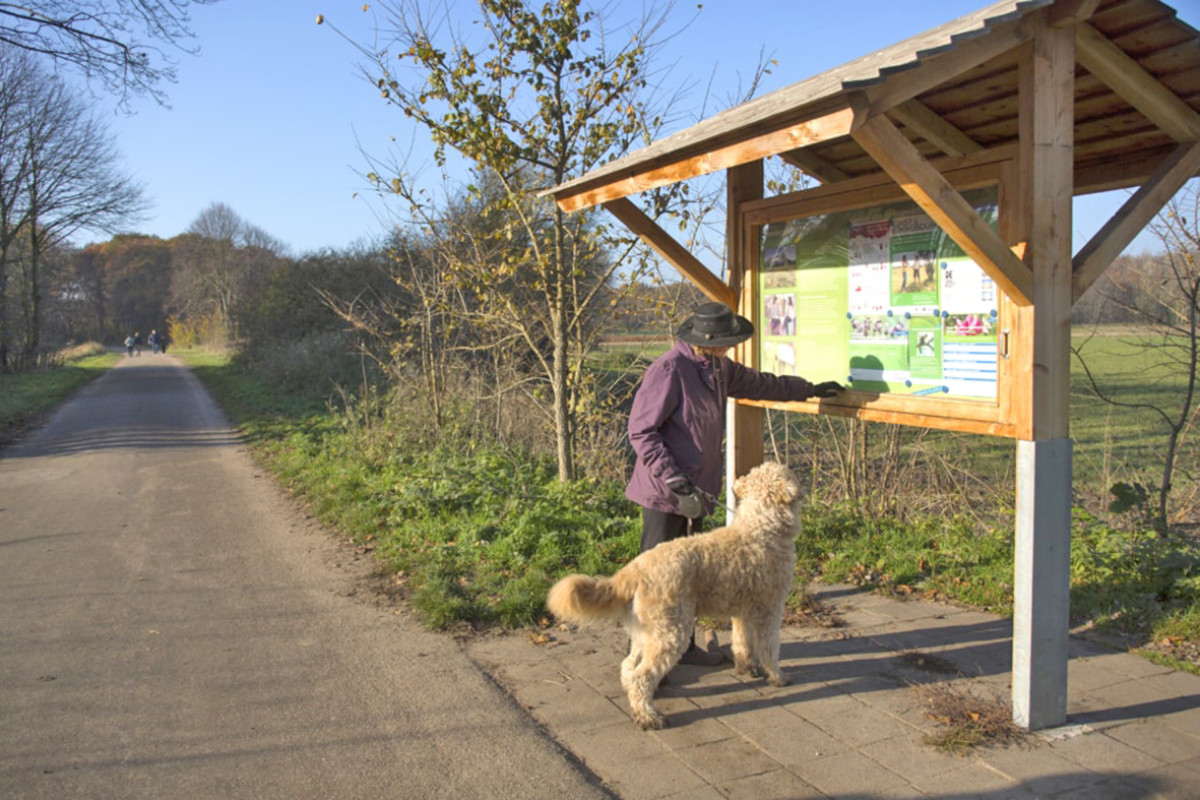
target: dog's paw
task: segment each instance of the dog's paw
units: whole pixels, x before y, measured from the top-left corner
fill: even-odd
[[[784,675],[776,675],[778,676],[767,677],[766,682],[770,686],[780,687],[789,685],[790,681]]]
[[[642,730],[661,730],[667,726],[667,720],[661,715],[656,713],[654,714],[635,714],[635,721]]]
[[[764,673],[758,665],[751,663],[743,663],[745,664],[735,665],[734,674],[741,676],[747,676],[755,678],[762,677]]]

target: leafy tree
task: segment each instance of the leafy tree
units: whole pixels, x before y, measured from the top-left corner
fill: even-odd
[[[648,139],[662,122],[648,110],[652,39],[666,18],[653,7],[631,33],[607,36],[600,18],[576,0],[537,5],[519,0],[480,0],[476,41],[468,41],[454,28],[459,18],[450,7],[413,0],[381,3],[387,17],[387,46],[359,46],[371,63],[367,71],[382,96],[431,135],[440,165],[451,149],[475,166],[478,184],[468,188],[480,201],[476,244],[454,252],[481,254],[483,258],[458,259],[456,273],[498,324],[519,340],[546,379],[555,435],[559,479],[568,480],[576,476],[575,439],[581,406],[588,402],[583,366],[594,319],[608,302],[606,287],[623,263],[606,242],[607,229],[586,212],[567,216],[538,193],[586,171]],[[411,177],[398,167],[386,175],[375,169],[368,177],[420,207],[426,203]],[[429,221],[436,216],[427,208],[417,214]]]
[[[105,89],[118,95],[122,105],[126,105],[132,95],[149,95],[161,104],[164,100],[161,83],[175,81],[176,71],[171,51],[192,52],[189,6],[211,4],[217,0],[43,0],[24,0],[20,2],[0,2],[0,41],[12,48],[49,57],[56,66],[65,65],[89,79],[99,81]]]
[[[100,250],[104,284],[104,296],[109,299],[107,313],[116,334],[122,339],[132,330],[145,331],[165,328],[172,272],[171,249],[167,241],[154,237],[139,235],[121,235],[104,244],[92,246]]]

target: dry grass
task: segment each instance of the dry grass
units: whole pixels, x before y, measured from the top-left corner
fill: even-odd
[[[785,602],[783,624],[796,627],[839,628],[844,626],[845,622],[837,613],[835,608],[824,603],[802,586],[795,586]]]
[[[1028,732],[1013,721],[1010,707],[1007,701],[996,696],[984,697],[950,682],[939,682],[914,687],[925,708],[925,716],[943,726],[939,731],[925,735],[924,742],[944,752],[964,756],[974,748],[1025,743]]]

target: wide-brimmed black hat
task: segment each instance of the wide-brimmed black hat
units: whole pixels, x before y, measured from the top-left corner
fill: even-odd
[[[746,318],[735,314],[726,304],[715,302],[700,305],[690,318],[684,322],[676,332],[677,338],[690,344],[703,347],[725,347],[735,345],[750,338],[754,332],[753,324]]]

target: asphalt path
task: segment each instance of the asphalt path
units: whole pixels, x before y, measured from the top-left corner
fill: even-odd
[[[62,406],[40,430],[0,452],[0,797],[7,798],[554,798],[612,797],[474,664],[452,637],[425,632],[395,607],[363,597],[363,567],[329,533],[321,530],[254,465],[238,436],[192,374],[173,357],[144,355],[123,361]]]

